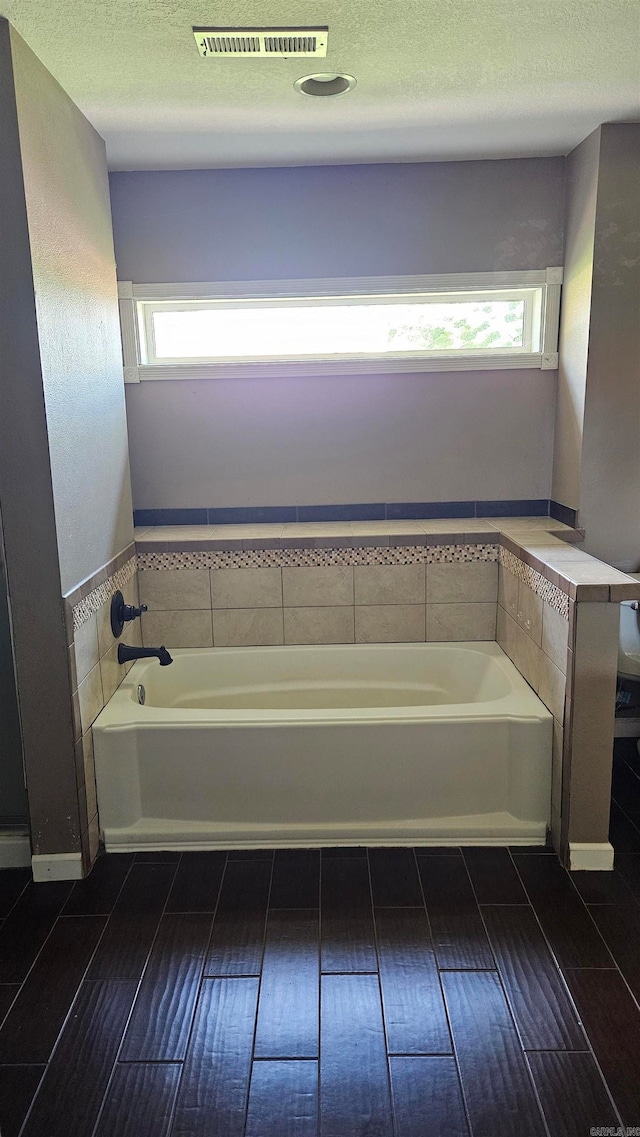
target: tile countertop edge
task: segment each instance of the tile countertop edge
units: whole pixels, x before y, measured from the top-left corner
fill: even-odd
[[[157,553],[199,551],[217,551],[342,547],[401,544],[422,546],[455,543],[499,543],[577,602],[619,602],[623,600],[640,600],[640,582],[575,547],[584,537],[584,531],[555,523],[549,517],[549,528],[542,527],[540,518],[535,519],[536,524],[527,529],[528,518],[508,518],[502,527],[498,518],[428,520],[362,523],[301,524],[298,537],[295,525],[273,525],[273,536],[267,536],[271,526],[261,525],[257,534],[253,525],[246,526],[246,537],[242,532],[243,527],[233,525],[233,535],[224,536],[224,526],[203,526],[202,536],[191,526],[187,534],[171,539],[165,526],[154,540],[154,528],[144,528],[136,537],[136,553]]]

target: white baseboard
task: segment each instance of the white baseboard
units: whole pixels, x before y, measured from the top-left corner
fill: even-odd
[[[28,830],[6,829],[8,830],[0,830],[0,869],[19,867],[27,867],[31,865],[31,850]]]
[[[70,880],[79,880],[83,878],[82,854],[79,852],[44,855],[34,855],[31,859],[33,874],[34,882],[44,882]]]
[[[574,843],[569,844],[570,871],[587,870],[614,870],[614,850],[610,843],[606,842],[598,843]]]

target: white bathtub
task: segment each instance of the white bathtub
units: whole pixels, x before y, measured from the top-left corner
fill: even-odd
[[[450,644],[429,643],[176,650],[172,667],[161,668],[155,660],[137,662],[93,727],[100,821],[107,850],[375,844],[543,843],[550,812],[552,717],[495,642]],[[138,684],[145,687],[146,704],[138,703]]]

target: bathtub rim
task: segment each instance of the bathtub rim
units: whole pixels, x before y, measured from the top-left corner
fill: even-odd
[[[408,649],[411,654],[422,651],[436,653],[444,648],[472,652],[492,661],[508,679],[510,688],[505,696],[487,701],[400,706],[306,709],[281,708],[272,710],[189,708],[164,707],[153,704],[140,704],[137,699],[137,688],[152,662],[144,660],[136,662],[93,724],[93,731],[119,731],[140,728],[169,728],[176,725],[185,730],[234,726],[264,728],[270,725],[315,725],[327,727],[333,724],[380,722],[406,723],[432,721],[513,721],[530,722],[550,719],[552,715],[496,641],[443,641],[378,644],[302,645],[283,645],[259,647],[203,648],[173,649],[174,658],[201,656],[248,655],[258,653],[268,659],[271,654],[286,651],[308,654],[350,650],[383,652],[387,650]]]

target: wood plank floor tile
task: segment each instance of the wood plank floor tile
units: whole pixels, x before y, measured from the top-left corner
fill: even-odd
[[[549,855],[557,858],[557,854],[551,845],[533,845],[531,846],[517,845],[508,847],[510,853],[520,855]]]
[[[179,1091],[171,1137],[244,1137],[245,1118],[248,1094],[258,992],[258,978],[239,979],[207,979],[203,981]]]
[[[493,968],[495,964],[463,858],[445,857],[419,857],[418,864],[438,965],[442,968],[464,969]]]
[[[211,915],[203,913],[166,914],[160,922],[156,939],[153,946],[125,1036],[120,1057],[121,1061],[151,1062],[156,1061],[181,1061],[184,1057],[204,964],[211,925]]]
[[[261,859],[228,861],[224,875],[204,973],[209,976],[242,976],[259,974],[262,960],[267,909],[273,861]]]
[[[598,1061],[624,1124],[628,1126],[637,1125],[640,1118],[640,1080],[638,1076],[640,1049],[640,1011],[617,970],[585,969],[566,971],[568,983]]]
[[[640,855],[634,854],[616,854],[615,859],[615,866],[617,870],[623,878],[635,897],[637,901],[640,901]]]
[[[586,908],[571,882],[569,875],[556,859],[513,856],[518,870],[545,934],[561,967],[612,967],[613,961]]]
[[[109,914],[112,910],[134,859],[134,854],[106,854],[99,857],[88,877],[75,883],[63,911],[63,915],[80,915]]]
[[[372,975],[323,975],[321,982],[320,1137],[392,1137],[393,1131],[388,1073],[378,978]]]
[[[259,1001],[255,1045],[255,1058],[314,1058],[318,1057],[319,1005],[319,913],[317,909],[274,909],[269,912]]]
[[[626,761],[618,756],[614,756],[612,772],[612,783],[611,790],[613,798],[626,813],[640,812],[640,778]]]
[[[578,1022],[563,980],[530,905],[498,905],[481,907],[504,986],[525,1048],[537,1050],[587,1050],[587,1042]]]
[[[318,1084],[318,1065],[316,1061],[291,1061],[282,1060],[254,1062],[252,1070],[247,1120],[245,1137],[316,1137],[317,1131]]]
[[[41,1084],[21,1137],[91,1137],[93,1132],[137,986],[135,981],[111,981],[83,982],[69,1019]]]
[[[33,1098],[46,1067],[42,1066],[26,1065],[28,1066],[0,1066],[0,1131],[3,1137],[18,1137]]]
[[[166,907],[166,912],[214,912],[217,904],[223,873],[227,862],[227,854],[222,851],[184,853],[177,870]]]
[[[56,882],[44,884],[29,883],[16,902],[0,929],[0,983],[22,982],[25,978],[54,924],[71,891],[72,885],[68,882]]]
[[[4,919],[9,913],[11,909],[33,877],[29,867],[23,868],[8,868],[0,871],[0,918]]]
[[[384,1018],[386,1027],[388,1053],[393,1054],[452,1054],[452,1046],[434,954],[432,948],[429,927],[424,908],[375,908],[375,914]]]
[[[478,904],[520,904],[527,903],[527,898],[509,852],[506,848],[464,848],[463,853]]]
[[[366,859],[344,859],[332,858],[322,863],[321,904],[321,968],[323,972],[376,972],[377,960],[368,864]]]
[[[369,858],[373,904],[380,907],[395,906],[421,906],[423,902],[417,870],[415,856],[411,848],[370,848]]]
[[[22,985],[18,983],[16,984],[0,984],[0,1026]]]
[[[443,972],[442,979],[473,1137],[547,1137],[525,1059],[497,975],[491,972]]]
[[[619,807],[616,802],[612,800],[610,818],[609,839],[616,853],[629,853],[640,854],[640,831]]]
[[[395,1137],[468,1137],[469,1131],[455,1059],[447,1057],[392,1057],[390,1061]]]
[[[571,871],[571,881],[576,888],[585,904],[590,905],[634,903],[633,892],[619,871],[616,867],[613,871]]]
[[[134,863],[119,895],[88,974],[89,979],[113,978],[132,979],[141,976],[156,933],[159,921],[169,893],[176,869],[175,863]]]
[[[532,1052],[527,1056],[550,1132],[553,1136],[572,1137],[585,1137],[593,1126],[617,1128],[620,1124],[599,1071],[591,1055],[587,1053],[538,1053]]]
[[[640,907],[632,900],[631,904],[608,905],[599,905],[590,907],[590,912],[598,927],[618,966],[636,999],[640,1002]],[[600,875],[609,875],[607,872]]]
[[[309,909],[318,907],[320,887],[320,849],[296,849],[294,850],[276,850],[274,861],[272,883],[269,904],[271,908],[281,908],[285,909],[300,908]]]
[[[109,1088],[95,1137],[167,1137],[182,1067],[176,1064],[137,1064],[117,1066]]]
[[[62,918],[58,920],[0,1030],[0,1063],[38,1064],[48,1061],[61,1029],[106,923],[106,916]]]

